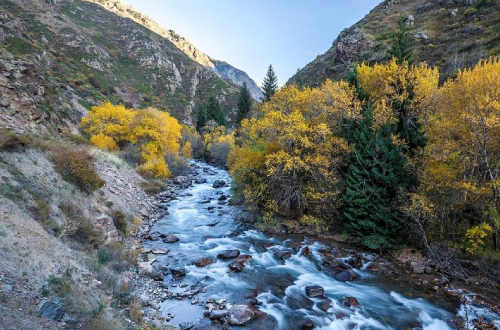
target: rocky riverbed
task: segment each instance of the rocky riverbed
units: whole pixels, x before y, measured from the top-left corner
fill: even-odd
[[[390,260],[370,251],[361,251],[339,242],[309,237],[303,234],[265,234],[257,230],[247,221],[240,221],[249,217],[241,207],[231,205],[231,178],[227,172],[199,162],[193,162],[190,176],[174,178],[171,189],[158,195],[158,212],[140,232],[142,251],[134,284],[143,303],[146,320],[181,329],[213,330],[237,327],[241,329],[458,329],[457,313],[463,316],[476,313],[474,318],[483,317],[498,328],[498,315],[482,310],[469,295],[467,304],[461,301],[462,291],[451,289],[447,278],[439,274],[436,268],[413,251],[408,251],[396,257],[407,264],[398,266]]]

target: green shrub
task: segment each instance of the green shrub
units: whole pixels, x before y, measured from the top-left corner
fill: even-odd
[[[110,215],[116,228],[123,233],[125,233],[127,229],[128,225],[127,220],[123,212],[118,210],[113,210]]]
[[[166,190],[167,186],[163,181],[151,179],[152,180],[143,181],[139,183],[139,186],[143,189],[146,194],[151,195],[155,195],[161,192]]]
[[[50,157],[50,159],[54,164],[56,169],[66,181],[71,182],[83,191],[89,193],[101,187],[105,184],[105,181],[100,178],[97,173],[94,166],[94,158],[87,150],[82,148],[72,149],[65,147],[61,147],[56,149],[54,148]]]

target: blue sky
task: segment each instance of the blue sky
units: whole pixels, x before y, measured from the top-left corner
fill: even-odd
[[[272,64],[278,77],[279,84],[283,85],[298,69],[303,67],[328,49],[340,32],[358,21],[382,0],[355,0],[351,1],[339,0],[121,0],[152,18],[166,28],[174,30],[204,52],[213,58],[225,61],[246,72],[260,85],[269,65]]]

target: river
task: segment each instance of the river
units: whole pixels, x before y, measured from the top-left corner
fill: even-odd
[[[150,232],[160,234],[174,234],[179,238],[179,242],[167,244],[161,241],[145,241],[145,248],[167,248],[171,251],[166,255],[158,256],[155,266],[164,269],[183,269],[187,275],[181,277],[165,276],[163,282],[174,295],[189,291],[194,293],[185,299],[166,299],[160,310],[165,315],[175,315],[169,324],[177,325],[195,324],[202,320],[205,302],[211,298],[215,300],[224,299],[231,304],[256,304],[257,309],[266,314],[238,329],[267,329],[286,330],[301,329],[305,322],[313,321],[317,329],[457,329],[450,321],[462,308],[457,300],[435,299],[413,290],[413,286],[407,281],[408,287],[391,282],[390,277],[381,276],[378,270],[386,264],[377,254],[367,252],[361,253],[334,243],[305,238],[301,236],[270,236],[236,220],[245,213],[240,206],[233,206],[224,198],[230,198],[231,177],[228,172],[201,162],[193,162],[192,166],[199,175],[194,178],[206,178],[206,183],[196,183],[188,188],[177,190],[177,198],[167,203],[168,214],[154,224]],[[241,272],[232,272],[228,266],[232,260],[220,260],[216,256],[224,250],[236,250],[251,256]],[[346,265],[356,278],[352,281],[338,281],[329,267],[336,264]],[[324,289],[324,297],[309,298],[306,292],[306,286],[319,286]],[[359,303],[358,307],[347,307],[341,301],[346,297],[355,297]],[[193,264],[202,258],[208,258],[214,262],[202,268]],[[213,189],[213,183],[217,180],[226,181],[226,186]],[[349,267],[349,260],[357,257],[357,267]]]

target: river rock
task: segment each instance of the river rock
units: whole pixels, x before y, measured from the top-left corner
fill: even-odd
[[[167,235],[163,240],[166,243],[175,243],[179,241],[179,239],[176,235],[172,234]]]
[[[322,287],[318,286],[306,286],[305,288],[307,296],[311,298],[318,297],[323,297],[324,295],[324,290]]]
[[[205,178],[197,178],[195,181],[196,184],[203,184],[207,182],[207,179]]]
[[[221,195],[218,199],[219,201],[223,201],[227,200],[227,196],[225,195]]]
[[[290,259],[292,255],[292,252],[288,250],[286,250],[279,253],[279,258],[284,259],[282,260]]]
[[[342,282],[351,281],[355,278],[355,273],[350,270],[345,270],[340,272],[335,275],[335,279]]]
[[[302,325],[301,330],[313,330],[315,328],[316,324],[314,322],[310,321],[307,321]]]
[[[228,315],[228,311],[224,310],[215,310],[211,311],[209,316],[210,320],[218,320],[222,318],[227,316]]]
[[[186,272],[185,269],[181,268],[173,268],[172,270],[171,268],[171,273],[176,277],[182,277],[186,276]]]
[[[213,188],[222,188],[226,186],[226,182],[223,180],[216,180],[213,184]]]
[[[179,326],[180,330],[188,330],[193,328],[194,326],[195,325],[191,322],[183,322],[179,324]]]
[[[43,300],[39,305],[39,312],[42,316],[56,321],[59,322],[63,319],[64,316],[66,311],[58,300],[51,301]]]
[[[244,263],[248,261],[252,260],[252,256],[250,255],[244,254],[240,254],[240,255],[236,257],[234,261],[242,263]]]
[[[148,276],[152,273],[153,269],[153,266],[148,262],[139,262],[138,265],[138,272],[140,276]]]
[[[242,271],[244,267],[243,263],[237,261],[233,261],[228,267],[234,272],[240,272]]]
[[[348,262],[352,267],[359,269],[362,267],[362,260],[360,255],[356,255],[358,256],[354,256],[349,259]]]
[[[347,297],[341,300],[341,304],[347,307],[359,307],[360,305],[359,301],[355,298],[353,297]]]
[[[247,324],[251,321],[256,317],[255,312],[247,305],[233,305],[228,311],[228,320],[230,325],[242,326]]]
[[[163,248],[155,248],[151,250],[151,253],[156,254],[167,254],[169,253],[169,249]]]
[[[418,274],[424,274],[425,270],[425,267],[416,265],[415,265],[411,267],[413,268],[412,269],[413,273]]]
[[[190,186],[191,184],[192,183],[190,178],[186,176],[178,176],[173,179],[173,181],[176,185],[177,184],[183,188],[186,188]]]
[[[210,258],[203,258],[195,262],[195,265],[198,267],[205,267],[213,263],[213,260]]]
[[[311,254],[310,250],[308,246],[305,246],[302,250],[301,252],[303,256],[309,256]]]
[[[210,325],[203,324],[199,324],[192,327],[191,330],[220,330],[220,328]]]
[[[219,259],[226,260],[233,259],[239,256],[240,255],[240,251],[236,249],[234,250],[226,250],[218,254],[217,257]]]

